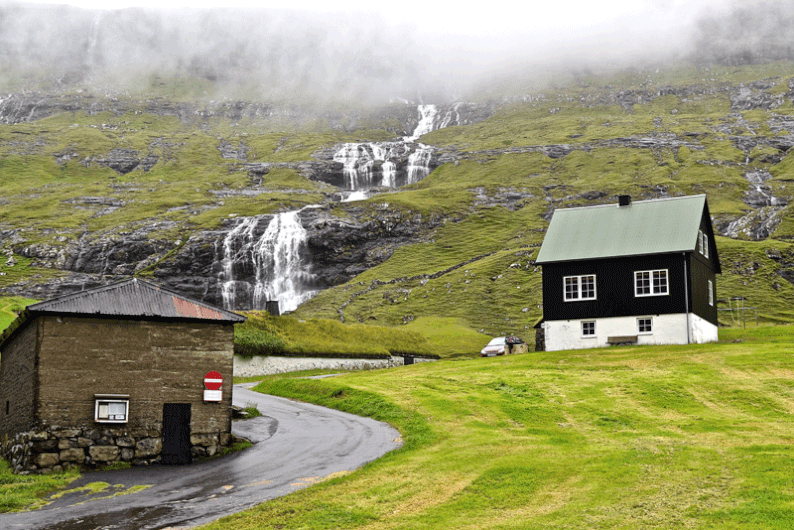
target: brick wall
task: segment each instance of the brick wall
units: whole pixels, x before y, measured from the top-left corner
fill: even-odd
[[[37,322],[33,321],[3,348],[0,360],[0,436],[13,434],[31,428],[34,422],[34,400],[37,327]]]
[[[163,403],[191,403],[191,433],[229,433],[231,429],[230,413],[232,392],[233,340],[233,326],[216,323],[177,323],[48,316],[41,318],[39,373],[41,384],[38,401],[39,419],[44,426],[94,427],[94,394],[126,394],[130,395],[128,430],[145,429],[162,430]],[[224,377],[222,402],[204,403],[203,398],[203,377],[210,370],[217,370]]]

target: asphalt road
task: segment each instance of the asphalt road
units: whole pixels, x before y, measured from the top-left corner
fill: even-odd
[[[311,485],[333,474],[351,471],[402,445],[399,432],[384,423],[333,410],[253,392],[237,384],[234,388],[234,404],[241,406],[254,402],[265,416],[233,423],[233,432],[254,442],[253,447],[229,456],[185,466],[152,466],[115,471],[89,472],[71,484],[66,494],[38,510],[0,515],[0,528],[34,530],[133,530],[194,527]],[[74,491],[87,484],[100,481],[109,483],[112,487],[99,493]],[[124,493],[133,486],[150,486],[142,490]]]

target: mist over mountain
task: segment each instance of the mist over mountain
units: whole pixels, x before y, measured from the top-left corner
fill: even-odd
[[[162,10],[135,8],[116,10],[89,10],[66,6],[19,4],[0,7],[0,82],[7,92],[40,87],[66,89],[86,85],[112,92],[146,89],[153,75],[182,76],[198,81],[193,96],[231,95],[264,99],[365,102],[382,103],[390,98],[452,100],[493,78],[532,75],[549,69],[619,67],[679,59],[728,63],[790,58],[794,47],[794,28],[787,4],[782,2],[738,3],[725,5],[704,0],[683,4],[672,2],[646,2],[650,8],[581,26],[539,14],[524,26],[505,20],[503,27],[484,15],[482,27],[459,26],[453,14],[439,21],[422,12],[406,18],[385,11],[316,13],[293,10],[198,9]]]

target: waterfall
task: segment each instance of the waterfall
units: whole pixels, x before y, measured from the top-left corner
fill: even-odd
[[[722,232],[725,236],[735,238],[742,234],[756,240],[767,239],[782,222],[781,212],[788,205],[785,199],[773,196],[771,188],[766,183],[773,176],[766,170],[748,171],[744,176],[751,186],[745,194],[744,202],[755,209],[745,215],[729,223]]]
[[[316,291],[310,288],[314,279],[310,265],[305,258],[307,233],[300,223],[299,214],[301,210],[275,214],[261,235],[256,233],[262,219],[258,217],[242,218],[223,240],[223,256],[219,278],[223,307],[227,309],[263,309],[267,301],[277,300],[281,312],[293,311],[303,302],[314,295]]]
[[[407,170],[408,176],[408,185],[419,181],[425,178],[430,172],[429,166],[433,152],[432,148],[420,143],[415,152],[411,154],[408,160],[408,166]]]
[[[312,289],[315,279],[307,257],[306,232],[299,219],[300,210],[275,214],[264,228],[263,217],[241,218],[216,247],[216,255],[222,254],[218,279],[223,307],[227,309],[264,309],[267,301],[278,300],[281,312],[292,311],[317,292]],[[342,194],[345,201],[363,200],[370,189],[377,186],[394,188],[419,181],[429,175],[433,151],[432,147],[416,142],[422,135],[460,121],[457,104],[441,115],[435,105],[418,105],[418,123],[411,136],[389,142],[344,143],[333,156],[333,160],[341,164],[346,192]]]
[[[435,119],[437,115],[437,109],[435,105],[418,105],[419,118],[419,122],[410,138],[413,142],[423,135],[433,131],[434,127]]]
[[[435,104],[417,105],[418,123],[411,135],[402,137],[401,141],[382,142],[344,143],[334,155],[333,160],[342,164],[343,176],[345,189],[355,191],[361,190],[365,191],[377,186],[393,188],[417,182],[429,175],[433,152],[432,148],[416,141],[423,135],[443,127],[460,123],[461,118],[458,109],[461,103],[457,103],[441,114]]]
[[[367,190],[375,186],[396,187],[397,165],[395,161],[405,156],[408,149],[402,142],[385,142],[381,143],[369,142],[367,143],[345,143],[334,155],[333,159],[343,165],[343,173],[345,188],[349,190]]]

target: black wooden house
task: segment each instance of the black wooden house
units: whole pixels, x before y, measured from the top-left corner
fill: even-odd
[[[543,266],[543,325],[546,351],[585,348],[621,343],[658,344],[681,344],[717,341],[716,274],[721,272],[706,195],[691,196],[632,202],[630,196],[621,196],[617,204],[555,210],[536,263]]]

